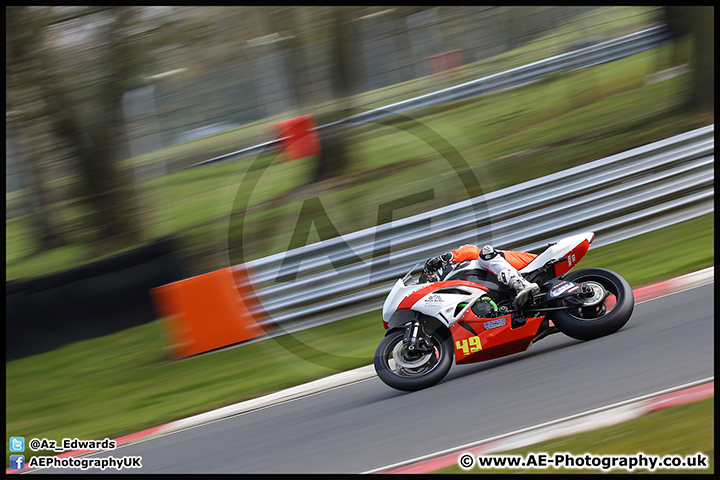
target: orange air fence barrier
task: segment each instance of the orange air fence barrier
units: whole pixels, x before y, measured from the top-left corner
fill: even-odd
[[[158,315],[162,317],[166,328],[172,353],[174,358],[181,358],[205,352],[237,343],[264,335],[265,331],[259,326],[258,321],[250,312],[256,310],[257,301],[249,284],[247,271],[240,266],[226,268],[158,287],[151,291]]]
[[[315,128],[316,127],[313,115],[305,115],[299,117],[287,120],[270,126],[270,129],[274,131],[280,138],[286,138],[281,142],[288,160],[295,160],[318,154],[321,150],[319,137]]]

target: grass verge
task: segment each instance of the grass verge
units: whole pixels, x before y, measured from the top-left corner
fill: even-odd
[[[379,312],[375,311],[323,326],[211,354],[174,362],[168,361],[162,326],[158,321],[104,337],[80,342],[43,354],[6,363],[6,431],[9,435],[61,440],[65,437],[87,439],[115,438],[174,420],[273,392],[342,371],[370,364],[376,347],[383,335]],[[580,267],[601,266],[617,271],[636,287],[713,265],[714,261],[714,215],[710,214],[650,233],[590,251]]]
[[[556,453],[567,453],[577,456],[582,456],[588,453],[595,456],[608,455],[637,455],[641,452],[646,455],[656,455],[661,457],[667,455],[691,456],[701,452],[708,457],[708,468],[698,469],[665,469],[657,468],[651,473],[662,474],[677,473],[714,474],[714,396],[707,399],[654,412],[633,420],[588,432],[561,438],[502,453],[502,455],[518,455],[526,459],[529,454],[546,454],[550,456]],[[624,469],[614,469],[610,470],[570,468],[500,468],[480,469],[477,465],[465,471],[456,465],[431,473],[520,474],[539,473],[543,474],[554,473],[570,474],[595,473],[650,473],[650,469],[645,468],[628,471]]]

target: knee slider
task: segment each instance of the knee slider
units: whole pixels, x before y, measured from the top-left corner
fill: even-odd
[[[507,268],[500,271],[497,276],[498,280],[502,283],[507,286],[511,286],[511,283],[518,279],[519,275],[514,269]]]

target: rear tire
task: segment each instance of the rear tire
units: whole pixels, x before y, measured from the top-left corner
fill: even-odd
[[[405,391],[415,391],[435,385],[446,376],[452,365],[453,356],[452,337],[444,332],[436,330],[429,333],[435,352],[431,354],[410,354],[403,346],[404,329],[396,329],[389,332],[381,342],[376,351],[374,359],[375,370],[382,381],[392,388]],[[395,355],[400,355],[399,362],[395,360]]]
[[[552,320],[561,332],[573,338],[581,340],[590,340],[614,333],[624,326],[630,318],[634,309],[634,297],[632,289],[624,278],[612,271],[600,268],[589,268],[571,272],[563,278],[576,283],[593,282],[602,286],[609,294],[598,304],[588,307],[581,307],[573,306],[565,310],[559,310],[553,313]],[[556,306],[571,306],[564,300],[560,300]]]

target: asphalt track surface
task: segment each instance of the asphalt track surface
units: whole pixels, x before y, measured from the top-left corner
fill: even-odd
[[[714,283],[638,304],[629,323],[615,334],[588,342],[577,341],[561,334],[551,335],[522,353],[482,363],[454,367],[440,384],[420,392],[406,393],[390,389],[376,377],[361,382],[130,445],[91,457],[142,456],[142,470],[121,470],[126,473],[360,473],[655,392],[713,376],[714,341],[713,337]],[[76,469],[39,469],[38,473],[81,473]],[[100,473],[90,468],[86,473]],[[118,472],[109,468],[104,473]]]

